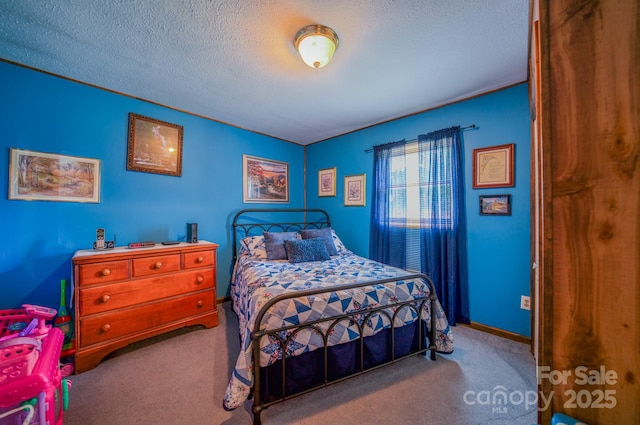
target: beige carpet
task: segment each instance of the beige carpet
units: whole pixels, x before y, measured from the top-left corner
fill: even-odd
[[[403,424],[502,424],[506,425],[535,424],[537,416],[535,405],[527,406],[526,397],[532,398],[536,389],[534,361],[528,346],[464,327],[453,328],[456,345],[454,353],[439,356],[436,362],[416,356],[352,379],[268,408],[261,414],[264,425]],[[199,425],[212,424],[251,424],[252,418],[249,401],[243,407],[229,413],[222,408],[222,399],[239,350],[237,320],[228,302],[220,306],[220,325],[214,329],[192,328],[130,346],[108,357],[95,369],[72,377],[70,405],[64,416],[64,425],[179,424]],[[500,404],[499,391],[504,391],[507,396],[506,404]]]

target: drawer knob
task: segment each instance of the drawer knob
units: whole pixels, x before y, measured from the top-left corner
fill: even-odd
[[[198,264],[203,262],[204,261],[204,257],[201,256],[197,257],[196,262],[197,264],[198,262]]]
[[[197,303],[197,307],[200,308],[204,305],[204,304],[203,300],[199,300]]]
[[[155,269],[160,269],[162,266],[163,265],[162,262],[159,261],[155,263],[154,266]]]
[[[101,328],[102,332],[105,333],[109,331],[110,331],[111,327],[111,325],[107,323],[108,324],[104,324]]]
[[[108,294],[104,294],[100,299],[101,302],[104,303],[108,302],[110,300],[111,296]]]
[[[111,274],[111,270],[108,268],[103,269],[100,273],[103,276],[109,276]]]
[[[201,284],[204,280],[204,277],[202,275],[198,275],[196,279],[197,283],[197,284]]]

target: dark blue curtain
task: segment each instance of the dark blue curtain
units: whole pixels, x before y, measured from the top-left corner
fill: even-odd
[[[458,126],[418,136],[419,179],[427,184],[420,185],[420,203],[421,215],[420,238],[422,258],[421,270],[431,277],[436,286],[436,290],[450,323],[469,323],[468,286],[466,260],[466,231],[463,175],[464,175],[460,126]]]
[[[461,130],[458,126],[419,136],[417,144],[417,160],[419,188],[419,218],[414,217],[415,211],[409,213],[407,206],[407,181],[406,164],[407,152],[411,152],[415,161],[416,148],[415,143],[407,150],[408,143],[404,140],[374,147],[373,199],[370,238],[370,258],[396,267],[407,268],[408,261],[422,272],[430,276],[435,284],[438,297],[447,315],[450,324],[469,323],[465,218],[464,213],[464,172],[461,141]],[[418,265],[412,260],[418,257]]]
[[[406,220],[406,175],[399,173],[392,173],[391,159],[395,157],[396,161],[404,161],[406,140],[400,141],[374,147],[373,201],[370,237],[370,258],[380,262],[401,268],[406,268],[406,239],[407,235]],[[404,205],[405,214],[393,212],[394,205]],[[391,189],[395,185],[395,190]]]

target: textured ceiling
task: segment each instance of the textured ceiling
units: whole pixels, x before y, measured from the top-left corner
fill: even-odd
[[[527,77],[529,0],[190,0],[1,0],[0,5],[0,58],[14,62],[303,145],[525,81]],[[293,38],[298,29],[313,23],[328,25],[338,33],[341,43],[330,64],[318,71],[305,65],[293,47]]]

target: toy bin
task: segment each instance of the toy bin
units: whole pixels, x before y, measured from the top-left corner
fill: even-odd
[[[63,421],[63,411],[68,407],[68,392],[71,382],[62,378],[59,366],[59,359],[64,337],[61,331],[46,324],[46,321],[55,315],[55,310],[25,304],[24,309],[10,310],[0,310],[0,425],[61,425]]]

